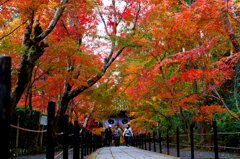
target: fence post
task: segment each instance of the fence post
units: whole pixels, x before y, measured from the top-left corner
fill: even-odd
[[[44,145],[43,144],[43,136],[44,132],[41,132],[40,135],[40,146]],[[40,126],[42,131],[44,129],[44,125]]]
[[[194,159],[194,140],[193,129],[194,125],[192,123],[190,126],[190,135],[191,149],[191,159]]]
[[[84,141],[84,146],[85,144],[84,151],[84,156],[87,156],[88,146],[88,141],[89,143],[88,139],[88,135],[87,132],[88,134],[87,129],[85,129],[84,136],[85,134]]]
[[[136,136],[137,135],[131,137],[131,146],[137,147],[136,146],[135,141],[136,143],[135,139],[136,141]]]
[[[167,146],[167,155],[171,154],[170,153],[169,140],[169,128],[167,128],[167,134],[166,138]]]
[[[131,141],[133,142],[131,142],[132,146],[137,147],[138,146],[137,143],[137,135],[133,136]]]
[[[54,133],[53,128],[54,124],[55,108],[55,103],[51,101],[48,102],[48,106],[47,111],[48,111],[47,126],[47,144],[46,148],[47,146],[46,155],[46,159],[54,159],[54,142],[53,135]]]
[[[84,127],[82,127],[81,138],[81,159],[84,159]]]
[[[213,121],[213,134],[214,132],[213,137],[214,141],[214,145],[215,159],[219,159],[218,150],[218,140],[217,129],[217,125],[216,121]]]
[[[10,137],[9,136],[10,129],[10,125],[11,105],[11,101],[10,97],[11,87],[11,58],[8,56],[1,56],[0,59],[0,123],[1,127],[0,140],[0,150],[1,158],[5,159],[9,159],[10,157],[9,145],[9,141]]]
[[[140,148],[140,135],[139,134],[135,136],[136,142],[135,144],[137,144],[134,146]]]
[[[144,147],[146,151],[147,149],[147,133],[145,133],[144,136]]]
[[[96,136],[97,135],[93,134],[93,151],[97,150],[96,149]]]
[[[98,146],[96,147],[101,148],[103,145],[102,141],[103,143],[101,136],[97,136],[97,144]]]
[[[96,149],[100,148],[100,140],[98,134],[96,137]]]
[[[138,147],[141,148],[142,143],[141,142],[141,134],[139,134],[138,137],[138,145],[139,143]]]
[[[141,137],[140,135],[141,139],[141,149],[145,148],[144,147],[144,136],[141,132]]]
[[[135,135],[134,138],[134,145],[135,147],[139,147],[139,135]]]
[[[90,151],[88,152],[92,153],[93,151],[93,136],[91,131],[89,135],[91,136],[89,136],[90,138]]]
[[[134,139],[135,139],[135,145],[133,146],[140,148],[140,135],[138,135],[140,134],[136,135]]]
[[[158,132],[159,130],[159,152],[162,153],[162,146],[161,142],[162,142],[161,136],[161,132],[159,128]]]
[[[86,150],[85,155],[88,155],[89,151],[89,131],[86,131],[86,138],[85,136],[86,140],[85,145],[86,146]]]
[[[87,138],[87,129],[84,129],[84,156],[88,155],[87,154],[87,141],[88,143]]]
[[[135,147],[141,148],[140,147],[140,135],[138,135],[140,134],[136,135],[135,140],[136,138],[136,143]]]
[[[177,157],[180,157],[180,150],[179,141],[180,143],[179,136],[179,127],[177,127],[176,132],[176,139],[177,153]]]
[[[79,159],[79,128],[78,121],[74,121],[74,140],[73,155],[73,159]]]
[[[151,151],[151,133],[148,134],[149,147],[149,151]]]
[[[153,134],[153,138],[154,148],[154,152],[156,152],[156,143],[155,136],[156,134],[154,130]]]
[[[18,148],[19,142],[19,129],[17,129],[16,132],[16,143],[15,147]],[[21,126],[20,125],[20,116],[18,114],[17,119],[17,127]]]
[[[64,132],[63,137],[63,159],[68,159],[68,123],[69,125],[68,119],[68,115],[66,115],[64,116],[63,131],[64,131],[63,134]]]

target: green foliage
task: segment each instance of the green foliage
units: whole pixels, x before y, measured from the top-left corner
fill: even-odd
[[[193,0],[185,0],[188,4],[192,4],[193,2]]]
[[[222,145],[231,147],[235,147],[239,146],[240,136],[239,131],[240,133],[240,122],[226,122],[222,121],[217,123],[219,135],[219,141],[223,143],[219,143]]]
[[[11,123],[12,124],[16,126],[18,125],[18,121],[19,123],[19,127],[20,127],[33,130],[38,130],[39,128],[39,120],[41,113],[41,112],[37,110],[33,110],[27,109],[26,110],[22,107],[17,107],[14,112],[13,115]],[[36,133],[32,133],[25,131],[21,131],[20,129],[19,134],[19,147],[24,148],[30,148],[35,147],[38,143],[36,142],[38,134]],[[16,129],[14,128],[11,129],[11,133],[10,135],[12,140],[11,143],[11,147],[15,147]]]
[[[20,117],[18,118],[23,121],[22,119],[27,118],[29,119],[26,121],[25,122],[30,124],[31,125],[33,124],[34,125],[38,123],[39,122],[39,118],[41,114],[42,113],[38,110],[33,110],[31,111],[30,109],[26,109],[22,107],[17,107],[14,113],[15,118],[16,117]]]

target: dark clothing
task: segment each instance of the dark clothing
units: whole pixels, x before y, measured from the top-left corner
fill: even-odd
[[[118,129],[114,129],[113,135],[113,139],[115,144],[115,146],[119,146],[120,144],[120,137],[122,133],[122,131],[119,127]]]
[[[105,128],[105,144],[106,146],[110,146],[112,141],[112,132],[111,128],[107,128],[106,130]]]
[[[125,144],[127,146],[129,146],[130,145],[131,137],[132,136],[124,136]]]
[[[119,146],[120,144],[120,136],[115,136],[113,137],[115,145],[115,146]]]

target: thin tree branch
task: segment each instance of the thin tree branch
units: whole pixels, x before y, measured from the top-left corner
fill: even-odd
[[[228,15],[237,22],[240,23],[240,20],[239,20],[230,13],[228,11]]]
[[[238,63],[237,62],[236,67],[234,79],[234,94],[235,104],[238,111],[240,113],[239,105],[238,100],[238,83],[239,85],[238,80],[239,70],[240,72],[239,67],[239,60]]]
[[[114,61],[121,53],[125,48],[127,46],[125,46],[118,50],[118,51],[114,57],[112,58],[114,52],[115,46],[115,39],[113,39],[112,42],[112,46],[111,51],[109,55],[106,59],[103,67],[102,70],[103,73],[107,71],[106,70]],[[134,26],[133,26],[132,30],[135,30],[137,21],[138,19],[141,8],[140,3],[138,3],[137,12],[133,22]],[[118,17],[115,17],[116,15],[115,1],[113,1],[114,11],[114,23],[116,26],[113,27],[117,27],[117,20],[116,18]],[[114,34],[116,35],[115,31]]]
[[[67,25],[65,25],[63,20],[61,20],[62,25],[67,33],[69,35],[70,35],[68,30],[66,26]]]
[[[223,9],[222,13],[223,25],[225,30],[228,35],[231,42],[235,50],[235,54],[236,52],[240,52],[240,45],[235,35],[235,33],[232,27],[232,25],[229,19],[228,14],[229,16],[228,12],[228,8],[224,9]]]
[[[22,44],[23,45],[28,47],[29,49],[32,44],[31,36],[34,20],[34,14],[35,14],[34,10],[31,9],[29,15],[27,23],[28,21],[28,23],[24,31],[23,39]]]
[[[113,29],[113,33],[116,37],[117,32],[117,28],[118,24],[117,19],[117,13],[116,9],[115,0],[112,0],[112,2],[114,14],[113,17],[114,15],[113,19],[114,17],[114,24]]]
[[[122,94],[126,92],[126,91],[131,85],[133,83],[136,81],[137,77],[134,78],[134,79],[127,83],[127,85],[125,87],[119,94]],[[131,73],[131,74],[135,74],[140,75],[136,73]]]
[[[86,128],[89,121],[91,117],[94,112],[95,108],[95,104],[91,109],[89,113],[85,119],[85,120],[83,124],[82,129],[81,128],[80,133],[82,133],[84,127],[85,128]]]
[[[7,0],[5,1],[1,3],[0,2],[0,6],[1,6],[8,2],[9,1],[11,0]]]
[[[202,93],[204,94],[201,95],[211,97],[217,99],[215,100],[219,100],[220,99],[216,96],[207,94]]]
[[[117,51],[116,55],[110,59],[108,63],[105,63],[101,71],[103,73],[105,73],[107,69],[115,60],[122,52],[126,47],[125,45],[124,47],[123,47]]]
[[[184,0],[180,0],[181,3],[188,8],[191,6],[186,2]]]
[[[107,26],[106,22],[98,6],[97,5],[97,10],[102,21],[103,22],[105,31],[108,36],[110,36]]]
[[[58,21],[62,15],[65,9],[68,2],[68,0],[61,0],[60,4],[58,8],[55,13],[53,18],[49,24],[49,25],[46,30],[39,35],[35,40],[34,42],[37,43],[44,39],[44,38],[48,36],[54,28],[56,25]]]
[[[130,5],[129,2],[126,2],[126,5],[123,10],[121,15],[120,16],[119,21],[118,19],[118,24],[122,21],[123,17],[124,16],[122,16],[125,11],[126,11],[127,7],[131,6]]]
[[[27,20],[25,21],[18,26],[8,33],[4,35],[1,37],[0,36],[0,40],[2,40],[13,33],[23,25],[26,24]]]
[[[141,8],[141,5],[139,1],[137,8],[137,12],[133,23],[134,24],[132,30],[135,30],[136,29],[137,21],[138,20]]]
[[[233,117],[238,120],[240,120],[239,116],[235,113],[229,109],[229,108],[222,98],[221,97],[215,87],[213,90],[213,91],[217,96],[218,98],[222,103],[227,110],[231,115]]]

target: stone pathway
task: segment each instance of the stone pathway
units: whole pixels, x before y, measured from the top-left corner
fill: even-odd
[[[89,159],[177,159],[179,158],[175,157],[158,153],[154,152],[152,152],[136,148],[134,147],[121,146],[117,147],[104,147],[99,149],[86,158]]]
[[[113,147],[104,147],[99,149],[94,152],[89,156],[83,158],[94,159],[134,159],[134,157],[137,159],[160,159],[163,157],[168,157],[164,159],[176,159],[176,157],[175,158],[170,156],[164,155],[167,151],[166,147],[163,147],[162,152],[164,153],[162,154],[159,153],[159,148],[157,145],[157,151],[156,153],[140,149],[133,147],[129,147],[123,146],[117,147],[111,146]],[[195,159],[214,159],[214,152],[202,151],[196,151],[194,152],[195,156]],[[221,152],[219,152],[219,158],[222,159],[240,159],[239,155]],[[46,159],[46,154],[38,154],[40,155],[36,155],[20,156],[15,159]],[[183,159],[190,159],[190,151],[186,150],[180,150],[180,158]],[[176,150],[175,148],[170,148],[170,155],[175,156],[176,156]],[[62,159],[62,155],[60,152],[56,152],[55,155],[55,159]],[[73,149],[69,149],[69,159],[73,159],[72,150]],[[153,146],[152,149],[153,151]]]

